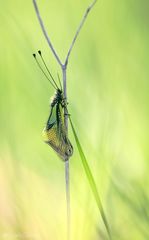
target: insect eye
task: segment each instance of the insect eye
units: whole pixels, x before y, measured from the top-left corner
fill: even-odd
[[[73,154],[73,149],[71,147],[67,149],[67,155],[70,156]]]

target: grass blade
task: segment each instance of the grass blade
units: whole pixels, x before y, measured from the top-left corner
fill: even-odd
[[[70,120],[70,122],[75,139],[78,149],[82,162],[86,175],[88,180],[94,197],[96,202],[101,215],[103,221],[109,237],[109,239],[113,239],[111,238],[111,234],[108,222],[102,205],[100,198],[95,181],[89,166],[86,158],[80,143],[77,135],[72,122],[71,118],[69,118]]]

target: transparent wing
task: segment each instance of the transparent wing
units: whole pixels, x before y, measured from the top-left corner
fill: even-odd
[[[60,103],[59,105],[58,102],[51,110],[49,118],[47,122],[46,126],[43,131],[43,136],[44,142],[45,142],[51,146],[64,161],[67,157],[72,155],[73,149],[71,144],[66,134],[66,131],[64,121],[64,110]]]

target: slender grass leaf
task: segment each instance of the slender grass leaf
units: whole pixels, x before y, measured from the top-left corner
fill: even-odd
[[[103,221],[109,237],[109,239],[113,239],[111,237],[111,234],[108,222],[103,208],[99,194],[97,188],[95,181],[90,168],[84,153],[81,145],[75,130],[72,121],[70,117],[70,122],[75,139],[82,162],[86,175],[88,180],[94,197],[96,202],[101,215]]]

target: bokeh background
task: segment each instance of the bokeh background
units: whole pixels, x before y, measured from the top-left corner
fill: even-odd
[[[148,124],[149,120],[149,85],[148,81],[149,69],[149,0],[128,0],[122,1],[116,0],[98,1],[87,20],[73,50],[68,67],[68,94],[69,108],[75,127],[96,181],[105,211],[112,231],[113,239],[124,240],[140,240],[149,239],[149,190],[148,186],[149,130]],[[49,114],[49,101],[54,92],[38,68],[31,54],[40,48],[53,75],[61,72],[42,34],[31,0],[24,1],[14,0],[1,0],[0,17],[0,153],[0,239],[57,240],[66,239],[66,209],[64,163],[60,160],[52,149],[42,142],[41,133]],[[100,240],[107,239],[106,232],[86,178],[71,130],[69,128],[69,136],[74,146],[74,154],[70,161],[71,215],[71,230],[72,240]],[[77,27],[90,1],[68,0],[37,0],[47,30],[56,49],[61,59],[64,59]]]

